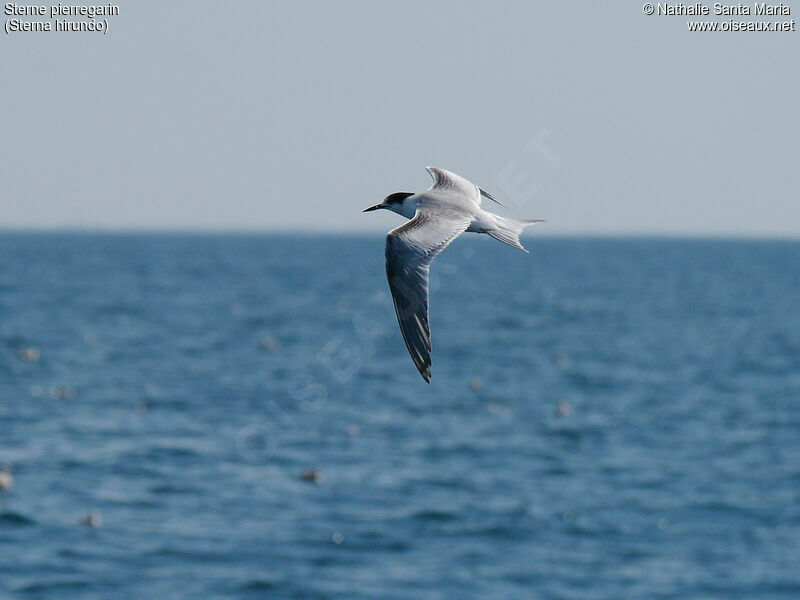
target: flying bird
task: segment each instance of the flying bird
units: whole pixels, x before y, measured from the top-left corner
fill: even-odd
[[[431,348],[428,314],[428,281],[430,264],[441,251],[463,232],[485,233],[502,242],[527,252],[520,242],[520,235],[525,227],[543,221],[509,219],[484,210],[480,207],[483,196],[499,204],[488,192],[454,173],[435,167],[426,167],[433,180],[432,186],[424,192],[397,192],[389,195],[379,204],[366,208],[363,213],[386,208],[411,220],[388,232],[385,251],[387,276],[400,328],[407,348],[415,365],[426,382],[430,384]]]

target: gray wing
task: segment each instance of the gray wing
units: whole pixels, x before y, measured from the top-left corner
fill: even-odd
[[[456,192],[462,194],[476,202],[480,206],[482,196],[502,206],[502,203],[494,198],[490,193],[458,175],[440,168],[430,166],[425,168],[433,178],[433,184],[428,191],[439,191],[443,190]]]
[[[436,191],[452,192],[463,196],[479,205],[481,198],[478,186],[460,176],[448,171],[436,167],[428,166],[426,169],[433,179],[433,183],[427,192]]]
[[[428,283],[429,267],[434,257],[471,224],[471,217],[459,211],[447,210],[440,207],[419,206],[415,218],[388,233],[386,245],[386,266],[387,276],[399,325],[408,350],[415,365],[426,382],[430,382],[431,351],[430,332],[428,317]]]
[[[482,188],[479,188],[480,195],[496,203],[501,206],[504,206],[501,202],[496,199],[488,192]]]

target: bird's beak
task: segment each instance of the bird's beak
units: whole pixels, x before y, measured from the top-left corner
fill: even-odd
[[[368,212],[384,208],[384,204],[378,204],[373,206],[372,206],[363,210],[362,212]]]

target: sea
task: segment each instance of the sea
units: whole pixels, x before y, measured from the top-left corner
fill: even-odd
[[[16,233],[0,233],[0,460],[8,490],[0,491],[0,599],[478,599],[800,599],[800,242],[768,240],[525,237],[526,254],[483,236],[462,235],[436,259],[431,270],[432,383],[426,385],[411,362],[397,327],[384,271],[382,235]]]

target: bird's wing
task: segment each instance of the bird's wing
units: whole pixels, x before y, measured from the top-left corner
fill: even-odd
[[[455,174],[440,168],[430,166],[425,168],[432,177],[434,181],[428,191],[449,191],[462,194],[479,205],[481,204],[481,197],[485,197],[502,206],[504,205],[494,198],[490,193],[467,180]]]
[[[481,195],[478,186],[460,176],[448,171],[436,167],[428,166],[426,169],[433,179],[433,183],[427,192],[452,192],[462,195],[479,205],[481,201]]]
[[[480,195],[496,203],[501,206],[504,206],[501,202],[496,199],[488,192],[482,188],[479,188]]]
[[[445,206],[433,205],[420,205],[413,219],[388,233],[386,247],[386,266],[387,276],[400,328],[411,358],[426,382],[430,382],[431,348],[428,315],[428,283],[429,267],[434,257],[471,224],[472,216],[468,213]]]

